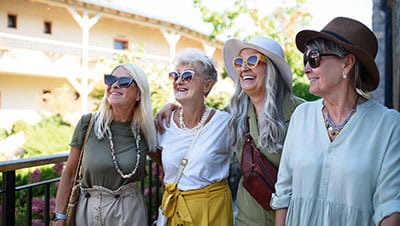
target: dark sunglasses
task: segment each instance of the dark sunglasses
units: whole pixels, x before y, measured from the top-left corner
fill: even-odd
[[[316,68],[320,66],[321,57],[328,56],[344,57],[344,56],[334,53],[323,53],[322,55],[318,49],[314,49],[310,51],[309,51],[307,55],[305,52],[303,59],[304,66],[306,66],[307,62],[308,62],[311,67],[312,68]]]
[[[114,83],[118,81],[118,86],[122,88],[129,88],[134,81],[135,80],[131,77],[119,77],[112,75],[104,75],[104,83],[109,86],[113,85]]]
[[[244,63],[247,67],[251,69],[253,69],[257,66],[260,61],[266,63],[267,63],[267,58],[261,54],[253,54],[255,55],[251,55],[246,58],[241,56],[236,56],[238,57],[233,58],[233,66],[235,70],[241,70],[241,69]]]
[[[192,77],[194,76],[195,72],[191,70],[186,70],[179,74],[177,71],[173,71],[169,73],[169,78],[175,82],[180,78],[183,80],[181,81],[187,82],[191,81]]]

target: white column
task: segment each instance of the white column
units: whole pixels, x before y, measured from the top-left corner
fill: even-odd
[[[208,45],[204,43],[203,44],[203,45],[205,49],[205,51],[208,57],[209,56],[211,58],[213,58],[216,48],[216,47]]]
[[[176,33],[168,32],[164,30],[162,32],[164,37],[167,41],[169,45],[170,49],[170,64],[172,64],[176,53],[176,45],[179,40],[180,40],[181,36],[181,35]]]
[[[68,9],[71,14],[82,30],[82,51],[81,56],[82,60],[81,65],[81,80],[80,85],[78,82],[71,82],[72,78],[68,79],[77,90],[80,94],[81,98],[81,111],[82,113],[86,112],[88,97],[90,92],[94,85],[88,83],[88,72],[89,50],[89,31],[92,26],[97,23],[102,14],[98,14],[91,18],[89,18],[87,11],[83,11],[82,17],[74,8],[69,7]],[[79,87],[75,87],[78,85],[79,84]]]

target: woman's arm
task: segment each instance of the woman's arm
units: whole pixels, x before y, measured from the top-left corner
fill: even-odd
[[[81,150],[77,148],[73,147],[71,147],[70,152],[70,154],[67,161],[66,166],[63,171],[60,182],[58,188],[56,198],[56,205],[55,212],[58,213],[65,214],[66,212],[70,194],[72,189],[76,171],[80,155]],[[65,220],[57,220],[55,223],[56,226],[65,225]]]
[[[383,219],[381,223],[380,222],[380,226],[399,226],[400,224],[400,213],[395,213]]]
[[[156,114],[155,119],[155,125],[157,129],[161,134],[164,133],[165,129],[162,122],[165,118],[166,126],[169,127],[170,125],[170,121],[171,115],[173,111],[179,109],[179,105],[168,103]]]
[[[281,208],[283,209],[279,209],[275,210],[275,226],[285,226],[285,223],[287,211],[289,209],[285,208]]]

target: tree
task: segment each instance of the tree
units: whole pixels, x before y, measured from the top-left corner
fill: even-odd
[[[290,6],[283,6],[276,8],[271,15],[261,16],[258,9],[249,7],[249,1],[243,0],[235,0],[231,9],[226,9],[222,11],[211,10],[204,4],[203,0],[193,0],[194,6],[201,11],[204,22],[212,24],[213,30],[209,37],[211,39],[222,36],[229,38],[235,37],[249,41],[250,37],[263,35],[268,36],[276,40],[283,46],[287,60],[293,72],[293,93],[308,100],[314,100],[318,98],[307,91],[309,86],[303,72],[302,56],[296,47],[294,39],[296,32],[309,23],[311,16],[304,8],[305,0],[296,0],[294,5]],[[251,25],[244,28],[233,26],[244,20],[248,20]]]

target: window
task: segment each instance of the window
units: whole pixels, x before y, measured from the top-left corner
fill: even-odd
[[[44,33],[47,34],[52,34],[52,23],[48,21],[45,21],[44,24]]]
[[[128,48],[128,41],[126,40],[118,39],[114,39],[114,49],[123,50],[129,49]]]
[[[8,14],[8,27],[11,28],[17,28],[17,15],[13,14]]]

